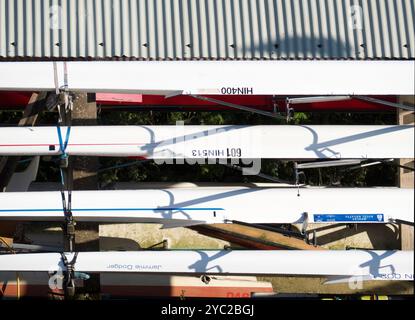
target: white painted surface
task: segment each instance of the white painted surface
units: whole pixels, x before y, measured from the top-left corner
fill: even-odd
[[[228,220],[237,220],[249,223],[299,223],[303,221],[303,213],[308,212],[309,222],[356,223],[386,223],[396,219],[414,222],[414,194],[412,189],[390,188],[300,188],[300,197],[296,188],[201,187],[189,188],[128,190],[72,191],[72,210],[74,218],[79,221],[160,223],[167,227],[181,226],[206,223],[222,223]],[[46,192],[0,193],[0,220],[33,220],[47,221],[63,219],[61,192]],[[321,215],[325,215],[325,221],[321,221]]]
[[[184,274],[272,274],[295,275],[348,276],[361,276],[368,280],[413,280],[413,251],[389,251],[327,250],[323,251],[291,250],[280,250],[276,251],[264,250],[247,250],[233,251],[229,250],[215,251],[189,250],[183,251],[150,251],[128,252],[79,252],[75,266],[76,271],[85,272],[134,272]],[[54,271],[65,270],[59,253],[41,253],[39,254],[20,254],[0,255],[0,271]],[[68,261],[72,260],[73,254],[67,254]]]
[[[137,156],[156,159],[239,158],[253,159],[264,158],[308,159],[373,158],[412,158],[414,153],[414,126],[406,126],[346,125],[340,126],[321,125],[311,126],[290,126],[286,125],[264,126],[238,126],[229,125],[225,126],[95,126],[71,127],[66,151],[69,155],[92,156]],[[57,127],[2,127],[0,131],[0,155],[56,155],[60,153]],[[65,142],[67,135],[67,127],[62,127],[61,132],[62,141]]]
[[[104,92],[123,92],[153,94],[170,94],[174,92],[182,92],[186,94],[223,94],[222,89],[231,93],[237,89],[247,90],[248,94],[267,95],[285,94],[290,95],[332,95],[336,94],[359,95],[379,94],[384,95],[410,95],[414,93],[414,61],[171,61],[167,62],[153,61],[91,61],[87,62],[67,62],[68,78],[68,86],[71,91]],[[0,90],[50,91],[55,90],[53,62],[1,62],[0,67]],[[57,62],[59,88],[64,86],[63,62]]]

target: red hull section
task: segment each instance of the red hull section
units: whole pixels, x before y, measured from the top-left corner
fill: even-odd
[[[3,286],[0,290],[0,298],[16,299],[26,297],[39,297],[39,298],[43,297],[64,296],[64,290],[52,290],[46,285],[28,285],[26,284],[18,286],[14,284],[3,285]]]
[[[112,297],[178,297],[233,298],[250,298],[253,293],[271,293],[275,292],[271,288],[255,287],[242,287],[238,288],[224,287],[210,287],[184,286],[101,286],[101,295]],[[25,284],[18,287],[16,284],[9,284],[0,290],[0,298],[9,298],[15,299],[21,297],[51,297],[55,295],[59,296],[63,296],[64,292],[60,290],[51,291],[47,285],[29,285]]]
[[[182,297],[229,298],[250,298],[253,293],[271,293],[275,292],[271,288],[255,287],[213,287],[191,286],[101,286],[101,294],[117,297],[115,296],[132,297]]]
[[[101,294],[110,297],[205,297],[228,298],[248,298],[252,296],[252,293],[273,293],[273,288],[270,282],[263,281],[258,281],[256,277],[242,277],[230,276],[206,277],[205,280],[199,277],[175,276],[165,275],[131,274],[119,273],[121,274],[103,273],[100,280],[101,284]],[[0,272],[0,298],[37,297],[49,297],[63,294],[62,290],[57,288],[51,289],[48,284],[50,279],[48,273],[42,272]],[[85,283],[81,280],[76,280],[76,288],[82,288]]]
[[[213,111],[236,110],[231,108],[223,106],[207,101],[202,101],[192,97],[186,96],[179,96],[167,98],[163,96],[134,94],[122,94],[98,93],[96,97],[98,104],[107,109],[121,109],[160,110]],[[301,112],[326,111],[347,112],[394,111],[393,108],[374,103],[354,99],[342,101],[312,103],[291,105],[295,110]],[[274,111],[274,104],[272,96],[248,96],[212,96],[212,98],[257,109],[269,111]],[[0,92],[0,108],[13,110],[22,108],[28,103],[31,93],[29,92]],[[286,107],[282,96],[278,101],[277,106],[277,111],[284,112]],[[396,102],[396,96],[383,96],[378,98],[388,101]]]
[[[135,105],[137,107],[143,108],[170,109],[179,109],[191,111],[206,111],[235,110],[235,109],[209,102],[186,96],[177,96],[166,99],[162,96],[143,95],[143,102]],[[345,111],[361,112],[380,111],[393,111],[393,108],[369,102],[353,99],[352,100],[329,102],[325,102],[301,104],[291,105],[291,107],[300,112],[327,111],[336,111],[340,112]],[[274,102],[272,96],[254,96],[207,96],[215,99],[256,109],[274,112]],[[285,104],[284,99],[282,96],[281,99],[277,99],[276,111],[285,112]],[[389,97],[382,97],[382,99],[396,103],[396,97]]]

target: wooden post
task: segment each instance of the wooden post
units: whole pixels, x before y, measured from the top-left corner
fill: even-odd
[[[194,230],[201,234],[226,241],[246,248],[255,249],[264,249],[268,250],[285,249],[308,250],[325,250],[324,248],[307,244],[304,240],[284,235],[280,233],[255,227],[254,225],[250,226],[237,224],[214,224],[189,227]]]
[[[401,250],[414,250],[414,227],[409,225],[401,224],[400,228]],[[414,171],[402,168],[399,168],[398,175],[398,181],[399,187],[404,188],[414,188]],[[414,112],[398,109],[398,124],[410,124],[414,125]],[[399,96],[399,103],[414,106],[415,104],[415,96]],[[399,164],[408,167],[414,167],[414,159],[399,159]]]
[[[13,244],[13,238],[0,237],[0,244],[5,245],[7,247],[11,247]]]
[[[98,170],[98,159],[95,157],[70,157],[70,165],[73,170],[73,190],[96,190],[98,187],[97,168]],[[95,94],[77,93],[73,95],[72,126],[91,125],[96,125],[97,121],[97,111],[96,107]],[[75,251],[99,251],[99,225],[95,223],[77,223],[75,235]],[[86,290],[90,293],[99,294],[100,286],[99,276],[92,276],[88,282]]]

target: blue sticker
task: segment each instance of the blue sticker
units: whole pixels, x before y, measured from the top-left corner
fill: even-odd
[[[384,222],[384,215],[382,214],[314,214],[314,222]]]

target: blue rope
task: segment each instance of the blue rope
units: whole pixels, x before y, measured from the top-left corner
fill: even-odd
[[[61,130],[61,126],[57,126],[57,131],[58,135],[59,143],[60,150],[59,150],[61,154],[61,158],[67,158],[68,156],[66,152],[66,149],[68,144],[71,128],[72,127],[67,127],[66,135],[65,137],[65,141],[63,142]]]

